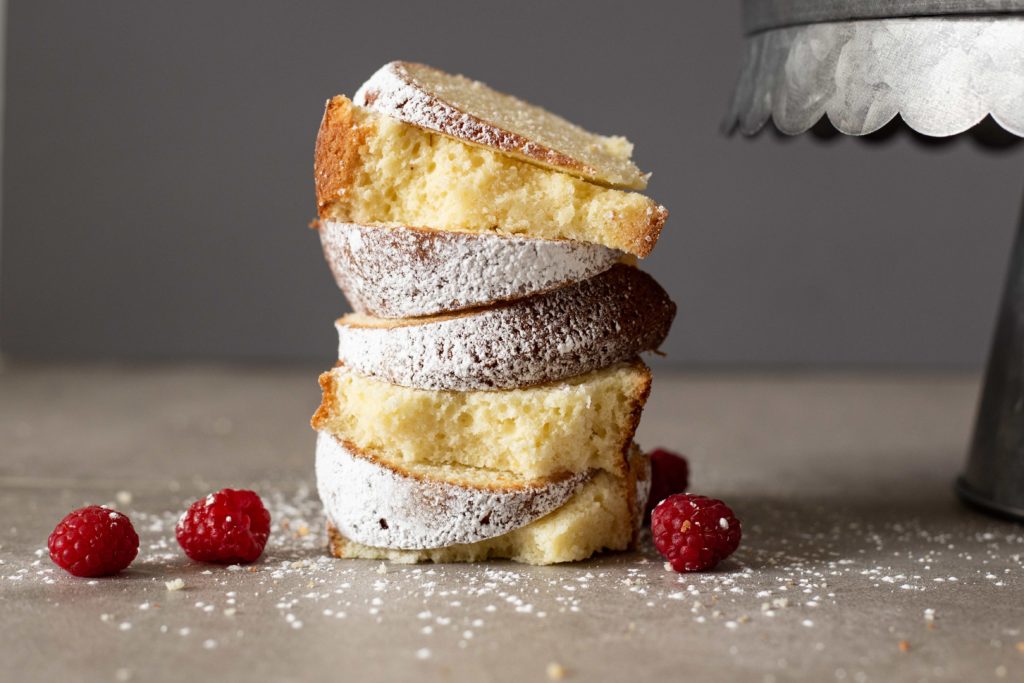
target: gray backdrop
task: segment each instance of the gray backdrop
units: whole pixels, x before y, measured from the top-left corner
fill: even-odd
[[[649,192],[673,212],[658,248],[645,264],[680,303],[679,315],[667,348],[669,362],[717,364],[845,364],[978,365],[985,354],[1024,178],[1021,150],[990,154],[968,140],[926,149],[904,135],[879,145],[844,139],[725,139],[716,131],[739,67],[739,12],[734,2],[554,2],[58,3],[14,1],[9,8],[0,302],[0,343],[14,357],[331,359],[334,343],[332,321],[344,308],[306,224],[314,212],[311,170],[312,146],[324,99],[338,92],[350,93],[381,63],[396,58],[419,60],[476,77],[538,103],[597,131],[627,134],[636,144],[638,164],[655,172]]]

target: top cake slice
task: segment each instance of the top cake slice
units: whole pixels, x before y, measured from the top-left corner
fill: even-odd
[[[598,244],[644,257],[653,249],[669,212],[643,194],[610,188],[522,160],[497,149],[454,139],[356,105],[339,95],[328,101],[317,139],[314,168],[320,219],[374,225],[406,226],[447,231],[521,236]]]
[[[357,92],[353,99],[357,104],[416,126],[464,141],[494,148],[518,158],[578,176],[590,181],[624,189],[643,190],[649,178],[631,161],[632,145],[624,137],[596,135],[540,107],[492,89],[483,83],[417,63],[395,61],[382,66]]]

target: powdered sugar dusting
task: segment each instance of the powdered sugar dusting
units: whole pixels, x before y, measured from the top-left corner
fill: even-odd
[[[317,438],[316,465],[317,483],[327,517],[345,537],[365,545],[402,549],[427,549],[480,541],[501,535],[528,524],[563,505],[590,476],[585,472],[543,485],[528,485],[513,489],[485,489],[433,479],[405,476],[369,459],[355,455],[334,436],[322,431]]]
[[[632,145],[624,138],[597,135],[541,108],[492,89],[480,82],[442,72],[423,65],[401,62],[392,62],[380,68],[353,96],[354,103],[413,125],[464,141],[490,147],[523,159],[591,180],[627,189],[644,189],[649,175],[641,172],[630,159]]]
[[[388,318],[430,315],[525,297],[586,279],[607,269],[623,257],[623,252],[594,244],[503,235],[450,232],[392,226],[370,226],[323,220],[318,230],[327,262],[337,282],[355,311]]]
[[[629,266],[618,265],[590,279],[536,297],[464,315],[424,321],[409,321],[393,326],[364,325],[359,319],[342,318],[336,325],[339,336],[338,360],[360,373],[388,383],[420,389],[466,391],[516,388],[566,379],[633,358],[641,352],[657,349],[667,336],[676,308],[662,288],[649,276]]]
[[[1024,536],[1018,527],[933,505],[916,518],[896,509],[862,519],[841,506],[749,501],[740,507],[747,534],[738,552],[714,572],[680,575],[666,570],[645,536],[639,552],[601,556],[585,563],[541,568],[506,564],[407,566],[358,561],[338,562],[324,554],[322,534],[301,532],[324,513],[309,487],[287,491],[261,488],[275,523],[263,560],[237,570],[185,561],[174,539],[175,511],[194,498],[185,494],[160,514],[127,510],[141,537],[140,555],[127,576],[87,582],[68,576],[48,561],[45,548],[31,549],[20,538],[45,539],[45,529],[9,530],[0,549],[0,578],[6,597],[33,598],[33,611],[56,621],[71,594],[83,627],[94,629],[113,653],[136,647],[156,647],[188,657],[203,655],[212,640],[217,651],[250,653],[270,638],[286,651],[309,641],[314,632],[341,643],[355,631],[385,643],[389,657],[416,662],[422,649],[444,665],[485,661],[514,634],[535,634],[537,641],[558,643],[558,635],[586,623],[590,640],[625,656],[670,627],[675,642],[718,645],[711,655],[723,666],[742,663],[783,681],[814,673],[813,680],[887,680],[876,667],[901,653],[900,642],[909,642],[909,658],[901,666],[927,680],[972,680],[1001,666],[1008,681],[1021,674],[1021,625],[1007,622],[1024,580]],[[589,655],[562,649],[557,661],[569,672],[588,672]],[[966,627],[959,622],[980,607],[1003,616]],[[543,680],[549,656],[522,665],[532,679]],[[850,638],[848,626],[858,613],[870,615],[872,626]],[[664,664],[681,661],[678,648],[662,653]],[[164,583],[181,579],[184,590],[169,592]],[[381,656],[379,648],[372,653],[346,652],[346,657]],[[796,633],[800,646],[779,645]],[[110,669],[139,664],[117,660]]]

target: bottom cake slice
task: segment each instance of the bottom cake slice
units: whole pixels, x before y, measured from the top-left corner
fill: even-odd
[[[525,563],[542,565],[583,560],[602,550],[624,550],[632,547],[638,534],[650,486],[650,459],[633,444],[624,475],[618,476],[607,471],[599,471],[582,484],[565,504],[543,517],[502,535],[476,542],[429,549],[397,549],[361,544],[345,537],[328,519],[329,550],[337,557],[387,560],[400,563],[431,562],[467,562],[503,558]]]
[[[543,517],[565,504],[593,474],[587,472],[535,479],[530,479],[511,473],[472,467],[445,465],[411,465],[396,461],[379,452],[369,452],[326,432],[319,432],[315,457],[317,486],[327,517],[338,531],[352,541],[368,545],[400,549],[436,548],[473,543],[505,534]]]

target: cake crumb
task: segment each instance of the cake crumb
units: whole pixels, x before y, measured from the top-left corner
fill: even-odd
[[[381,562],[379,566],[377,567],[376,572],[377,574],[381,574],[382,575],[387,573],[387,567],[385,563]]]
[[[900,640],[898,643],[898,647],[901,652],[906,653],[910,651],[911,647],[909,641],[905,640]]]
[[[169,591],[179,591],[185,588],[185,584],[182,578],[176,578],[172,580],[165,582],[166,589]]]
[[[563,680],[566,676],[566,670],[562,665],[556,662],[552,662],[547,665],[546,672],[547,676],[550,680],[557,681]]]
[[[1017,642],[1015,647],[1018,652],[1024,653],[1024,641]]]
[[[120,490],[115,495],[115,499],[119,506],[126,506],[130,505],[133,499],[132,493],[126,490]]]

